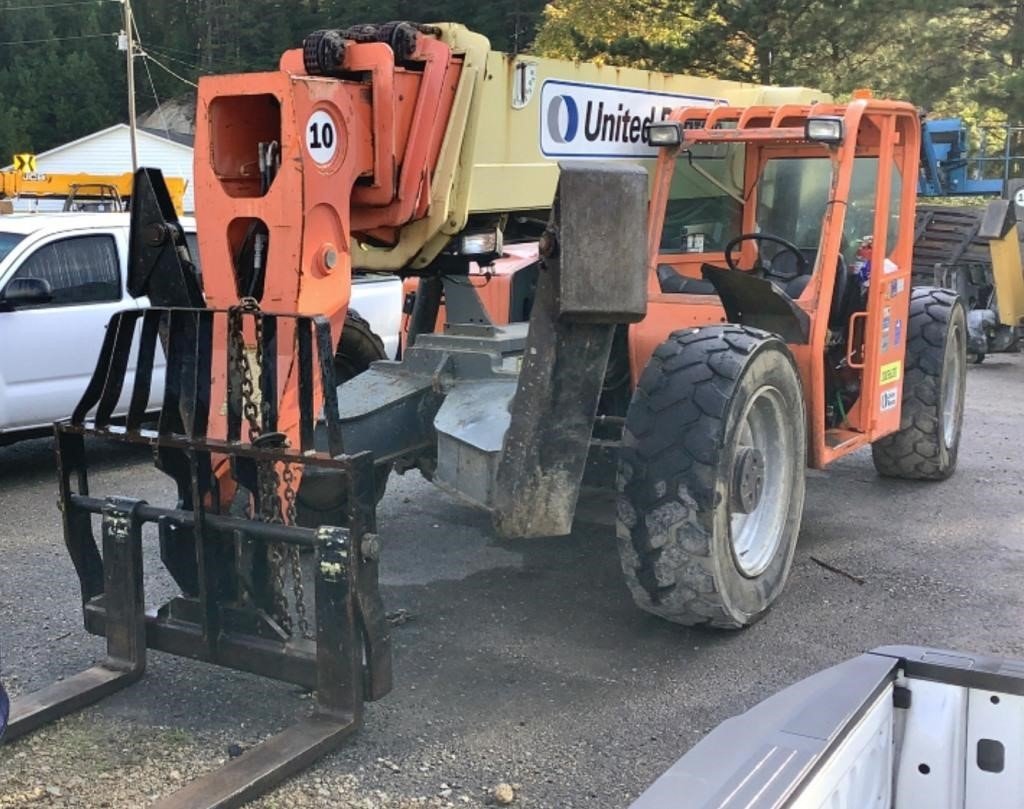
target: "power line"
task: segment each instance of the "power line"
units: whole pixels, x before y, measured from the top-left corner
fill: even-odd
[[[165,133],[168,139],[171,137],[165,113],[162,107],[149,66],[148,58],[146,58],[145,47],[141,40],[141,36],[133,14],[130,21],[134,31],[136,40],[139,44],[140,52],[143,57],[143,62],[154,99],[156,102]]]
[[[72,2],[65,2],[51,3],[6,7],[0,7],[0,12],[34,10],[38,9],[55,8],[90,5],[97,5],[104,2],[119,2],[122,0],[75,0]]]
[[[154,57],[147,53],[143,52],[142,54],[146,61],[150,61],[158,67],[180,81],[194,88],[198,88],[198,84],[180,75],[170,68],[163,64]]]
[[[198,71],[200,70],[199,66],[193,62],[188,61],[172,56],[164,51],[163,46],[153,46],[151,45],[146,47],[146,51],[155,53],[161,58],[181,65],[190,69]]]
[[[41,44],[53,42],[88,39],[114,37],[118,37],[118,32],[110,32],[112,33],[91,34],[59,37],[55,37],[27,40],[17,40],[0,42],[0,46],[35,44]]]
[[[147,50],[154,52],[163,59],[171,61],[201,73],[208,73],[212,75],[210,71],[205,70],[195,62],[188,61],[171,55],[168,51],[167,46],[161,45],[154,46],[150,45]],[[215,60],[211,60],[211,65],[223,67],[235,71],[242,69],[239,63],[226,61],[219,59]],[[190,53],[179,49],[169,49],[182,53]]]

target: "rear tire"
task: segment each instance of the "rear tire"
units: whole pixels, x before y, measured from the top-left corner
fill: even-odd
[[[676,332],[657,348],[640,380],[627,413],[619,466],[617,535],[623,571],[634,600],[640,608],[680,624],[739,628],[758,621],[781,593],[790,569],[800,525],[805,492],[806,424],[802,387],[795,363],[785,343],[768,333],[734,324]]]
[[[919,287],[912,290],[902,393],[901,427],[898,431],[875,442],[871,447],[874,463],[879,475],[903,479],[944,480],[955,471],[962,428],[966,374],[966,314],[960,298],[951,290],[929,287]]]
[[[382,339],[372,331],[370,324],[355,311],[349,310],[343,327],[342,336],[334,361],[336,380],[339,386],[368,369],[372,362],[387,359]]]
[[[296,500],[299,524],[310,526],[345,524],[347,510],[347,499],[343,481],[338,472],[307,467]],[[335,357],[335,379],[339,389],[348,381],[369,369],[372,362],[387,359],[383,341],[372,330],[370,324],[355,311],[349,309],[342,332],[342,336]],[[391,469],[390,464],[375,466],[376,503],[383,498]]]

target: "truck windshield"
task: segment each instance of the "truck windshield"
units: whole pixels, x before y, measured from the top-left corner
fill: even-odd
[[[15,246],[25,238],[23,234],[17,234],[4,232],[0,232],[0,261],[2,261],[11,251]]]
[[[737,200],[742,199],[745,150],[745,144],[712,144],[692,147],[691,153],[684,152],[677,160],[668,198],[659,252],[666,254],[715,252],[722,251],[727,243],[741,232],[743,205]]]

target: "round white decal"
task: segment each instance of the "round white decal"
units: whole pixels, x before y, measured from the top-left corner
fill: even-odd
[[[1024,208],[1024,186],[1016,191],[1014,199],[1017,206]]]
[[[315,162],[321,165],[329,164],[333,159],[337,151],[339,133],[337,125],[331,115],[321,109],[312,114],[308,120],[305,133],[307,149]]]

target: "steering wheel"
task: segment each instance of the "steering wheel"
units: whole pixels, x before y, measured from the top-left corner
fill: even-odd
[[[735,248],[745,241],[750,240],[759,242],[764,241],[776,243],[796,257],[797,261],[795,272],[776,272],[770,273],[776,278],[782,281],[790,281],[800,276],[809,274],[810,269],[809,262],[796,245],[780,237],[764,233],[745,233],[734,238],[725,246],[725,260],[730,270],[741,271],[733,255]]]

